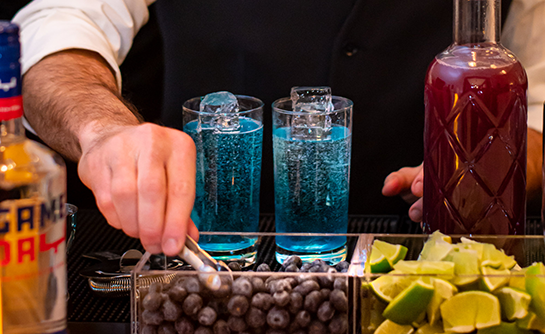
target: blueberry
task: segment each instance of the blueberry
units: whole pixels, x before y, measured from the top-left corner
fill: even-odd
[[[252,328],[258,328],[266,324],[266,315],[264,311],[255,307],[250,307],[245,316],[245,319],[248,326]]]
[[[255,293],[259,292],[263,292],[267,291],[263,279],[259,277],[252,277],[251,280],[253,291]]]
[[[269,327],[265,333],[266,334],[286,334],[286,331],[281,329],[270,328]]]
[[[220,275],[220,278],[221,284],[219,289],[212,292],[212,295],[217,298],[223,298],[228,296],[231,292],[231,279],[229,276],[225,275]]]
[[[302,310],[298,312],[295,317],[295,321],[300,327],[304,328],[306,327],[310,324],[311,320],[311,316],[309,312],[305,310]]]
[[[246,322],[245,321],[242,317],[235,316],[231,315],[233,316],[230,316],[227,323],[229,327],[232,331],[239,332],[246,330],[247,326]]]
[[[263,263],[259,265],[256,270],[258,272],[270,272],[271,270],[268,264],[264,263]]]
[[[312,313],[315,313],[318,309],[323,300],[323,298],[320,292],[315,290],[315,291],[310,292],[305,298],[304,303],[304,308],[308,311]]]
[[[198,294],[192,293],[187,296],[182,305],[183,311],[186,315],[190,316],[197,315],[199,311],[202,307],[203,305],[203,300]]]
[[[320,306],[317,312],[317,315],[318,319],[325,323],[331,319],[335,313],[335,310],[329,301],[324,301]]]
[[[142,329],[141,334],[157,334],[157,327],[155,326],[149,325],[145,325]]]
[[[182,303],[188,293],[187,292],[183,287],[177,284],[176,284],[169,289],[168,294],[171,300],[181,303]]]
[[[165,321],[176,321],[182,313],[182,308],[179,304],[174,302],[169,299],[167,299],[163,304],[162,309]]]
[[[163,312],[159,311],[154,311],[144,310],[142,313],[142,320],[144,324],[157,326],[158,325],[164,320]]]
[[[213,330],[214,334],[230,334],[231,331],[226,321],[222,319],[218,319],[220,320],[217,320],[213,327]]]
[[[333,275],[322,275],[318,277],[318,279],[322,288],[327,288],[331,289],[333,288],[334,280],[335,279]],[[326,272],[329,274],[333,274],[337,272],[336,269],[332,268],[328,268]]]
[[[200,326],[195,330],[194,334],[213,334],[213,332],[211,328],[204,326]]]
[[[236,295],[240,295],[245,296],[249,298],[251,298],[253,293],[253,287],[250,281],[245,277],[240,277],[235,280],[234,281],[232,285],[232,293]]]
[[[241,271],[242,269],[241,265],[237,262],[230,262],[228,265],[229,269],[232,271]]]
[[[290,317],[288,312],[286,310],[279,308],[275,306],[270,310],[269,311],[267,315],[267,322],[272,328],[277,329],[282,329],[287,327],[290,321]]]
[[[327,333],[327,329],[326,327],[321,321],[317,320],[312,320],[308,328],[308,334],[325,334]]]
[[[340,290],[346,293],[347,293],[347,279],[342,277],[337,277],[334,282],[334,289]]]
[[[295,277],[291,276],[287,277],[285,277],[284,280],[288,282],[292,288],[293,288],[299,284],[299,283]]]
[[[323,300],[329,300],[330,295],[331,291],[332,290],[325,288],[327,289],[321,289],[320,292],[323,298]]]
[[[212,326],[216,320],[217,319],[217,315],[216,311],[212,308],[207,306],[201,309],[198,314],[198,321],[201,325],[206,326]]]
[[[323,265],[327,265],[326,262],[320,259],[318,259],[314,260],[312,263],[311,262],[312,266],[317,266],[322,267]]]
[[[318,265],[315,265],[311,266],[308,270],[309,273],[317,273],[322,272],[322,267]]]
[[[290,301],[290,294],[286,291],[279,291],[275,293],[274,293],[273,297],[275,305],[282,307],[286,306]]]
[[[243,296],[239,295],[233,295],[230,299],[227,305],[228,310],[231,315],[239,317],[245,314],[249,307],[249,303],[247,298]]]
[[[343,291],[339,290],[333,290],[330,295],[329,299],[331,303],[335,309],[341,312],[347,312],[348,308],[348,300],[346,295]]]
[[[284,291],[291,292],[292,289],[291,284],[288,280],[282,279],[278,279],[280,280],[271,281],[269,285],[269,290],[271,294],[273,294],[277,292]]]
[[[298,267],[301,267],[302,263],[302,261],[300,257],[295,255],[292,255],[285,259],[282,264],[283,267],[286,267],[292,264],[294,264]]]
[[[193,276],[187,276],[183,281],[183,286],[188,293],[195,293],[197,294],[201,292],[201,285],[198,278]]]
[[[345,268],[340,271],[342,273],[347,273],[348,272],[348,268]]]
[[[308,263],[304,263],[300,268],[300,271],[303,272],[308,272],[308,271],[312,266],[312,264],[307,262]]]
[[[296,313],[302,308],[304,299],[303,300],[303,296],[300,293],[296,292],[291,292],[290,294],[289,311],[294,314]]]
[[[307,334],[307,332],[303,329],[298,329],[293,332],[290,333],[292,334]]]
[[[291,264],[286,267],[285,267],[284,271],[287,272],[298,272],[299,270],[299,269],[296,264]]]
[[[149,292],[151,293],[153,292],[158,293],[162,292],[163,288],[163,284],[160,282],[153,282],[149,287]]]
[[[341,314],[334,316],[330,322],[328,327],[331,334],[342,334],[347,332],[348,326],[348,318],[346,314]]]
[[[348,269],[350,265],[350,263],[346,261],[342,261],[338,263],[337,264],[335,267],[337,270],[338,271],[340,271],[344,269]]]
[[[158,310],[163,302],[163,294],[161,293],[154,292],[150,291],[143,299],[142,303],[143,307],[145,310],[154,311]]]
[[[272,296],[271,295],[267,293],[259,292],[252,297],[251,301],[251,305],[258,308],[266,311],[270,309],[273,305],[274,304],[274,300]]]
[[[173,324],[169,322],[164,322],[158,327],[157,334],[177,334],[177,332],[175,329]]]
[[[300,284],[306,281],[312,280],[318,283],[318,279],[313,275],[310,273],[305,273],[298,275],[296,278],[299,284]]]
[[[194,327],[192,321],[185,317],[182,317],[176,321],[175,324],[175,328],[178,334],[194,334]]]
[[[297,285],[292,291],[297,292],[304,296],[308,294],[313,291],[319,290],[320,288],[319,284],[316,281],[312,280],[306,280]]]

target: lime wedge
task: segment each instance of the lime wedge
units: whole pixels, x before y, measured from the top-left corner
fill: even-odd
[[[432,261],[423,260],[419,261],[400,261],[394,265],[394,269],[407,274],[423,274],[444,275],[449,279],[453,277],[455,268],[455,264],[451,262],[441,261]]]
[[[400,293],[411,284],[411,282],[417,279],[396,271],[392,271],[389,275],[385,275],[378,278],[371,282],[370,285],[371,289],[377,298],[383,302],[389,303]]]
[[[437,231],[430,235],[428,239],[425,243],[421,252],[418,259],[419,260],[440,261],[446,258],[446,257],[450,252],[453,248],[453,246],[451,243],[451,238]]]
[[[529,310],[527,314],[524,318],[516,320],[516,323],[519,328],[531,330],[537,330],[541,332],[545,332],[545,319],[539,318],[534,312],[530,311]]]
[[[459,240],[462,242],[457,245],[462,249],[466,249],[475,251],[480,262],[483,257],[483,254],[485,246],[485,244],[463,237]]]
[[[526,317],[531,300],[531,296],[527,293],[523,291],[509,287],[504,287],[497,290],[494,294],[499,299],[501,307],[502,315],[506,320],[512,321]]]
[[[446,300],[450,298],[458,292],[457,287],[447,281],[440,279],[433,279],[433,284],[435,288],[432,298],[428,304],[426,311],[429,323],[431,326],[435,326],[439,324],[441,318],[440,309],[440,305]]]
[[[516,270],[512,269],[511,271],[511,275],[510,280],[508,285],[511,287],[521,290],[525,291],[526,289],[525,275],[527,268],[522,268],[524,269]]]
[[[483,289],[488,292],[493,292],[498,289],[508,284],[510,279],[510,271],[507,269],[495,269],[491,267],[481,267],[481,271],[483,276],[482,281]]]
[[[501,324],[497,326],[477,330],[477,334],[531,334],[531,331],[519,328],[516,324],[517,323],[510,323],[502,322]]]
[[[455,265],[455,272],[456,276],[453,281],[454,284],[458,286],[462,286],[470,284],[477,281],[480,275],[479,262],[477,251],[473,250],[465,249],[460,249],[460,251],[452,253],[452,261]]]
[[[501,322],[501,316],[499,300],[492,294],[480,291],[469,291],[456,294],[451,298],[447,300],[440,306],[441,314],[443,321],[443,326],[446,332],[463,333],[469,333],[476,329],[486,328],[499,325]]]
[[[400,325],[393,322],[389,320],[386,320],[378,327],[374,333],[377,334],[410,334],[414,333],[414,329],[412,326],[408,325]]]
[[[483,266],[487,266],[492,267],[498,269],[512,269],[516,264],[516,260],[515,262],[514,256],[507,256],[502,250],[498,250],[493,244],[484,244],[483,255],[482,253],[481,264]]]
[[[400,260],[404,259],[406,255],[408,250],[406,246],[400,245],[396,245],[392,244],[379,240],[374,240],[373,246],[381,252],[388,260],[393,265]]]
[[[438,325],[437,326],[433,326],[429,323],[417,329],[416,334],[434,334],[443,333],[443,327]]]
[[[377,248],[373,245],[372,248],[369,263],[370,272],[373,273],[386,273],[392,270],[392,267],[390,262],[382,252]]]
[[[545,320],[545,265],[542,263],[535,263],[526,269],[526,278],[525,283],[526,291],[532,296],[531,305],[537,316],[544,320]]]
[[[420,279],[419,280],[413,281],[410,286],[405,289],[392,300],[383,312],[384,317],[398,324],[405,325],[411,324],[413,322],[417,321],[420,315],[425,312],[427,306],[433,295],[434,289],[433,285]]]

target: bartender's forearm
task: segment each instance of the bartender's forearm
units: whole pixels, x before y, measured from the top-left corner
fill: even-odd
[[[139,116],[124,103],[119,95],[115,78],[109,66],[99,55],[93,52],[82,50],[68,50],[53,54],[45,58],[28,70],[23,79],[23,92],[25,116],[32,127],[44,142],[68,158],[76,161],[80,158],[82,151],[81,145],[92,145],[93,142],[123,126],[140,124]]]
[[[529,128],[528,131],[527,170],[527,187],[528,211],[534,214],[540,211],[541,205],[540,197],[542,180],[542,134],[535,130]]]

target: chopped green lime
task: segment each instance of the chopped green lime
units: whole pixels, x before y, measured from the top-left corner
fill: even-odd
[[[411,334],[415,331],[413,327],[409,325],[400,325],[393,322],[389,320],[386,320],[378,327],[374,333],[375,334]]]
[[[407,325],[417,320],[421,314],[425,312],[427,306],[433,295],[434,290],[434,286],[420,279],[411,283],[411,285],[405,289],[395,297],[385,309],[383,315],[386,318],[398,324]]]
[[[501,315],[499,301],[497,297],[489,293],[478,291],[469,291],[456,294],[451,298],[447,300],[440,306],[441,314],[443,321],[443,326],[446,332],[463,333],[469,333],[476,329],[486,328],[499,325],[501,322]]]
[[[502,287],[507,285],[510,279],[510,271],[506,269],[495,269],[491,267],[481,267],[481,271],[483,276],[482,281],[483,289],[488,292],[493,292]]]
[[[386,273],[392,270],[392,267],[390,262],[383,253],[379,250],[373,245],[372,248],[369,263],[370,272],[373,273]]]
[[[531,305],[537,316],[545,320],[545,265],[542,263],[535,263],[526,269],[526,278],[525,283],[526,291],[532,296]]]
[[[481,265],[490,267],[498,269],[512,269],[516,264],[516,260],[515,262],[514,256],[507,256],[502,250],[498,250],[493,244],[484,244],[483,254],[481,260]]]
[[[463,237],[461,239],[461,244],[457,245],[462,249],[466,249],[475,251],[480,262],[482,260],[484,251],[485,245],[484,243],[477,242],[471,239],[470,239]]]
[[[531,334],[531,331],[523,329],[517,327],[516,323],[510,323],[502,322],[501,324],[497,326],[480,329],[477,332],[477,334]]]
[[[521,290],[525,291],[526,289],[525,275],[527,268],[522,268],[524,269],[516,270],[512,269],[511,271],[511,275],[510,280],[508,285],[511,287]]]
[[[432,298],[428,304],[426,311],[428,319],[430,325],[434,326],[440,323],[441,316],[440,311],[440,305],[446,300],[450,298],[458,292],[457,288],[449,282],[441,279],[433,279],[433,283],[435,290]]]
[[[393,271],[388,275],[381,276],[376,279],[370,283],[371,289],[377,298],[382,301],[386,303],[390,302],[400,293],[412,283],[416,278],[404,274],[396,271]]]
[[[497,290],[494,294],[499,299],[501,307],[502,315],[506,320],[512,321],[526,317],[531,300],[531,296],[527,293],[523,291],[510,287],[504,287]]]
[[[453,246],[451,243],[451,238],[437,231],[430,235],[430,236],[425,243],[418,259],[419,260],[439,261],[444,260],[453,248]]]
[[[404,259],[406,255],[408,250],[406,246],[400,245],[396,245],[392,244],[379,240],[375,240],[372,245],[381,252],[388,260],[393,265],[400,260]]]
[[[479,262],[478,256],[475,250],[464,249],[460,249],[460,251],[452,253],[452,261],[455,265],[455,272],[456,276],[453,281],[454,284],[458,286],[462,286],[470,284],[477,281],[480,275]]]
[[[428,323],[423,326],[418,328],[416,332],[416,334],[434,334],[443,333],[443,327],[439,325],[435,326],[433,326]]]
[[[545,332],[545,319],[543,319],[537,316],[534,312],[530,311],[529,310],[527,314],[524,318],[516,320],[516,323],[519,328],[531,330],[537,330],[541,332]]]
[[[394,264],[394,269],[407,274],[426,274],[443,275],[449,279],[453,277],[455,268],[455,264],[451,262],[441,261],[428,261],[422,260],[420,261],[399,261],[395,266]]]

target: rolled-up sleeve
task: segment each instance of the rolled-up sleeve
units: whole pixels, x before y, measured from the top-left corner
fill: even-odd
[[[513,0],[511,6],[506,23],[503,30],[502,41],[504,45],[514,53],[525,68],[527,73],[529,86],[528,91],[528,126],[542,133],[543,121],[543,104],[545,101],[545,0]]]
[[[83,49],[96,52],[104,58],[115,72],[119,89],[121,89],[121,78],[119,67],[130,49],[134,37],[140,28],[147,22],[149,15],[147,6],[156,0],[34,0],[18,12],[12,21],[20,26],[21,32],[22,56],[21,60],[23,73],[46,56],[66,49]]]

